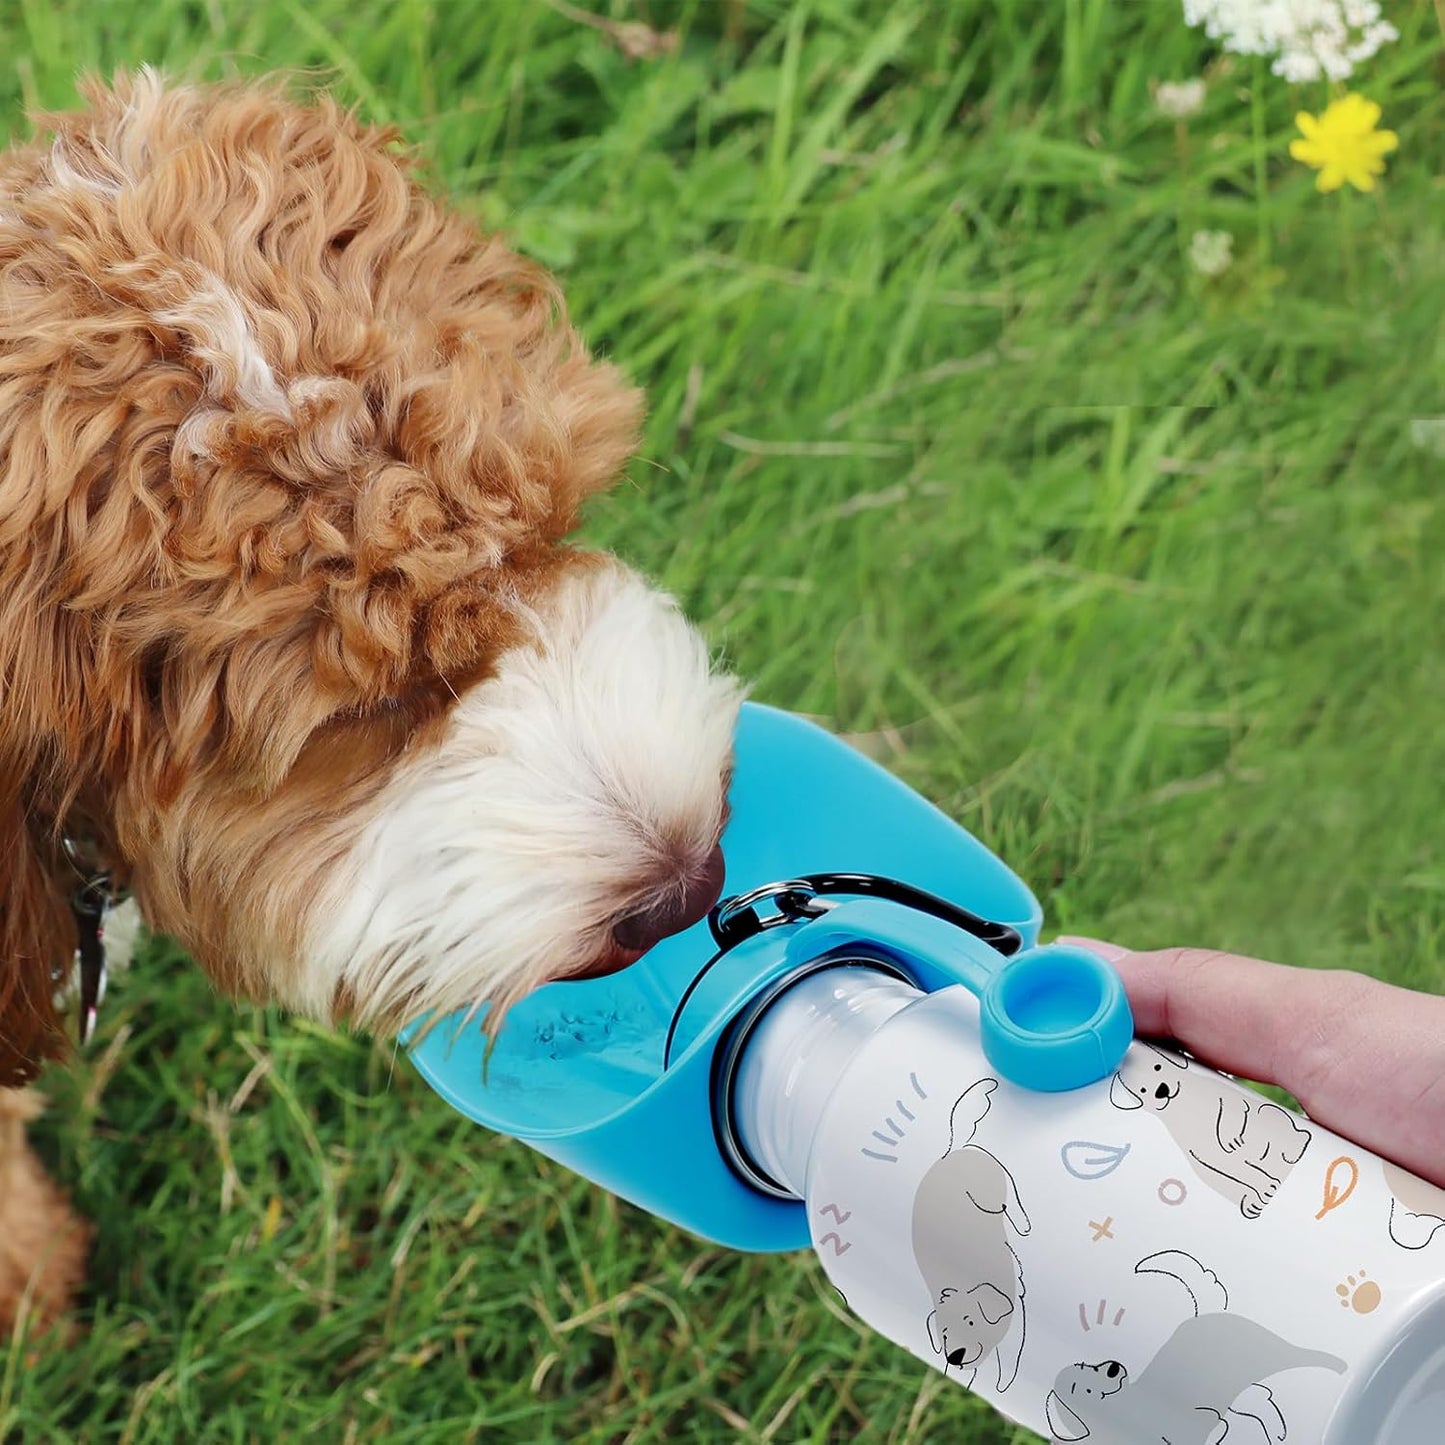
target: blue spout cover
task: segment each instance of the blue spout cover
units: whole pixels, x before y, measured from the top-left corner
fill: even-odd
[[[730,824],[723,840],[728,895],[802,875],[823,872],[873,873],[907,882],[1018,931],[1024,949],[1010,961],[957,928],[897,903],[851,899],[809,923],[759,932],[707,969],[716,947],[704,922],[658,945],[641,962],[613,977],[548,984],[511,1009],[489,1056],[480,1021],[457,1016],[412,1034],[410,1056],[427,1082],[466,1117],[514,1137],[645,1210],[728,1247],[765,1252],[807,1247],[810,1235],[803,1205],[766,1198],[742,1182],[725,1161],[714,1134],[712,1100],[718,1042],[750,999],[802,961],[840,952],[890,958],[928,991],[961,983],[980,998],[983,1048],[1002,1076],[1035,1089],[1071,1088],[1109,1074],[1126,1048],[1133,1028],[1117,977],[1100,961],[1077,949],[1035,948],[1041,919],[1038,904],[1024,884],[979,842],[903,783],[828,733],[794,716],[749,704],[739,720]],[[670,1064],[663,1066],[668,1031],[676,1031]]]
[[[798,964],[833,953],[882,956],[905,970],[927,993],[960,983],[980,1001],[980,1035],[984,1054],[1000,1075],[1018,1086],[1037,1091],[1057,1092],[1081,1088],[1116,1072],[1133,1038],[1133,1016],[1118,975],[1106,962],[1086,950],[1064,945],[1034,947],[1007,958],[980,940],[931,915],[892,903],[860,899],[842,904],[791,935],[787,953]]]

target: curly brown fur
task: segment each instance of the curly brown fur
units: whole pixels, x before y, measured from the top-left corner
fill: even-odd
[[[301,105],[272,84],[169,88],[144,72],[86,86],[84,110],[42,118],[43,137],[0,155],[0,1065],[0,1082],[28,1079],[61,1039],[50,996],[75,947],[54,840],[61,827],[82,827],[129,870],[151,926],[174,935],[230,990],[263,998],[286,994],[284,970],[302,947],[299,922],[399,759],[435,737],[454,698],[487,677],[574,557],[563,542],[585,497],[612,482],[635,444],[641,401],[612,368],[589,360],[549,276],[426,195],[387,131],[364,127],[325,97]]]
[[[0,1332],[7,1336],[21,1323],[30,1330],[51,1326],[63,1315],[83,1277],[90,1236],[89,1228],[73,1212],[64,1193],[52,1183],[26,1141],[26,1126],[40,1111],[42,1102],[33,1091],[0,1090]]]

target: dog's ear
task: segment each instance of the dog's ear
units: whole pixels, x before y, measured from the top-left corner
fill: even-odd
[[[1116,1074],[1111,1085],[1110,1096],[1111,1103],[1116,1107],[1125,1110],[1134,1110],[1142,1107],[1142,1100],[1129,1089],[1120,1074]]]
[[[935,1353],[939,1354],[943,1353],[943,1338],[937,1323],[937,1310],[930,1312],[926,1320],[930,1342]]]
[[[984,1318],[991,1326],[996,1325],[1013,1313],[1014,1306],[1005,1294],[994,1285],[987,1282],[974,1287],[970,1292]]]
[[[1154,1044],[1143,1045],[1160,1058],[1180,1069],[1187,1069],[1189,1065],[1188,1058],[1182,1054],[1170,1049],[1164,1048]]]
[[[1087,1439],[1091,1433],[1085,1422],[1052,1390],[1046,1400],[1046,1417],[1053,1437],[1058,1441],[1075,1442]]]
[[[74,952],[74,925],[65,896],[50,871],[37,834],[27,818],[22,795],[0,763],[0,1086],[17,1085],[36,1077],[44,1060],[64,1052],[65,1036],[54,998],[54,976],[63,972]]]

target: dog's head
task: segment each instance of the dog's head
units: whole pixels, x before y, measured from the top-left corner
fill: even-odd
[[[1128,1380],[1127,1369],[1117,1361],[1108,1361],[1097,1365],[1077,1364],[1061,1371],[1046,1401],[1046,1417],[1053,1436],[1060,1441],[1074,1442],[1086,1440],[1092,1433],[1090,1421],[1097,1423],[1100,1404],[1124,1388]]]
[[[514,1000],[542,981],[618,968],[704,913],[721,887],[720,835],[739,694],[674,605],[614,559],[565,545],[583,500],[614,481],[634,447],[642,406],[615,371],[589,358],[549,277],[426,196],[384,133],[364,129],[328,101],[294,104],[273,87],[169,88],[147,72],[90,90],[85,112],[48,118],[46,139],[0,155],[0,1077],[26,1073],[57,1039],[50,984],[74,947],[56,838],[77,827],[130,875],[151,926],[176,936],[228,991],[389,1030],[430,1011]]]
[[[926,1319],[930,1340],[935,1352],[943,1356],[947,1366],[965,1368],[975,1366],[997,1346],[1007,1332],[1009,1319],[1014,1312],[1014,1303],[1002,1290],[989,1282],[964,1290],[948,1287],[939,1290],[935,1309]]]
[[[1181,1092],[1188,1063],[1186,1059],[1165,1053],[1148,1045],[1139,1044],[1132,1048],[1111,1084],[1111,1102],[1120,1109],[1133,1110],[1142,1108],[1156,1112],[1163,1112]]]

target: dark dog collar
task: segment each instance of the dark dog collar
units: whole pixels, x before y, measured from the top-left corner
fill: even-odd
[[[103,929],[110,913],[125,897],[124,891],[117,888],[109,870],[100,865],[92,850],[67,835],[62,840],[62,847],[68,860],[82,880],[70,897],[70,906],[77,933],[75,968],[79,986],[77,1033],[79,1044],[86,1045],[93,1035],[98,1012],[106,994],[107,972]]]

